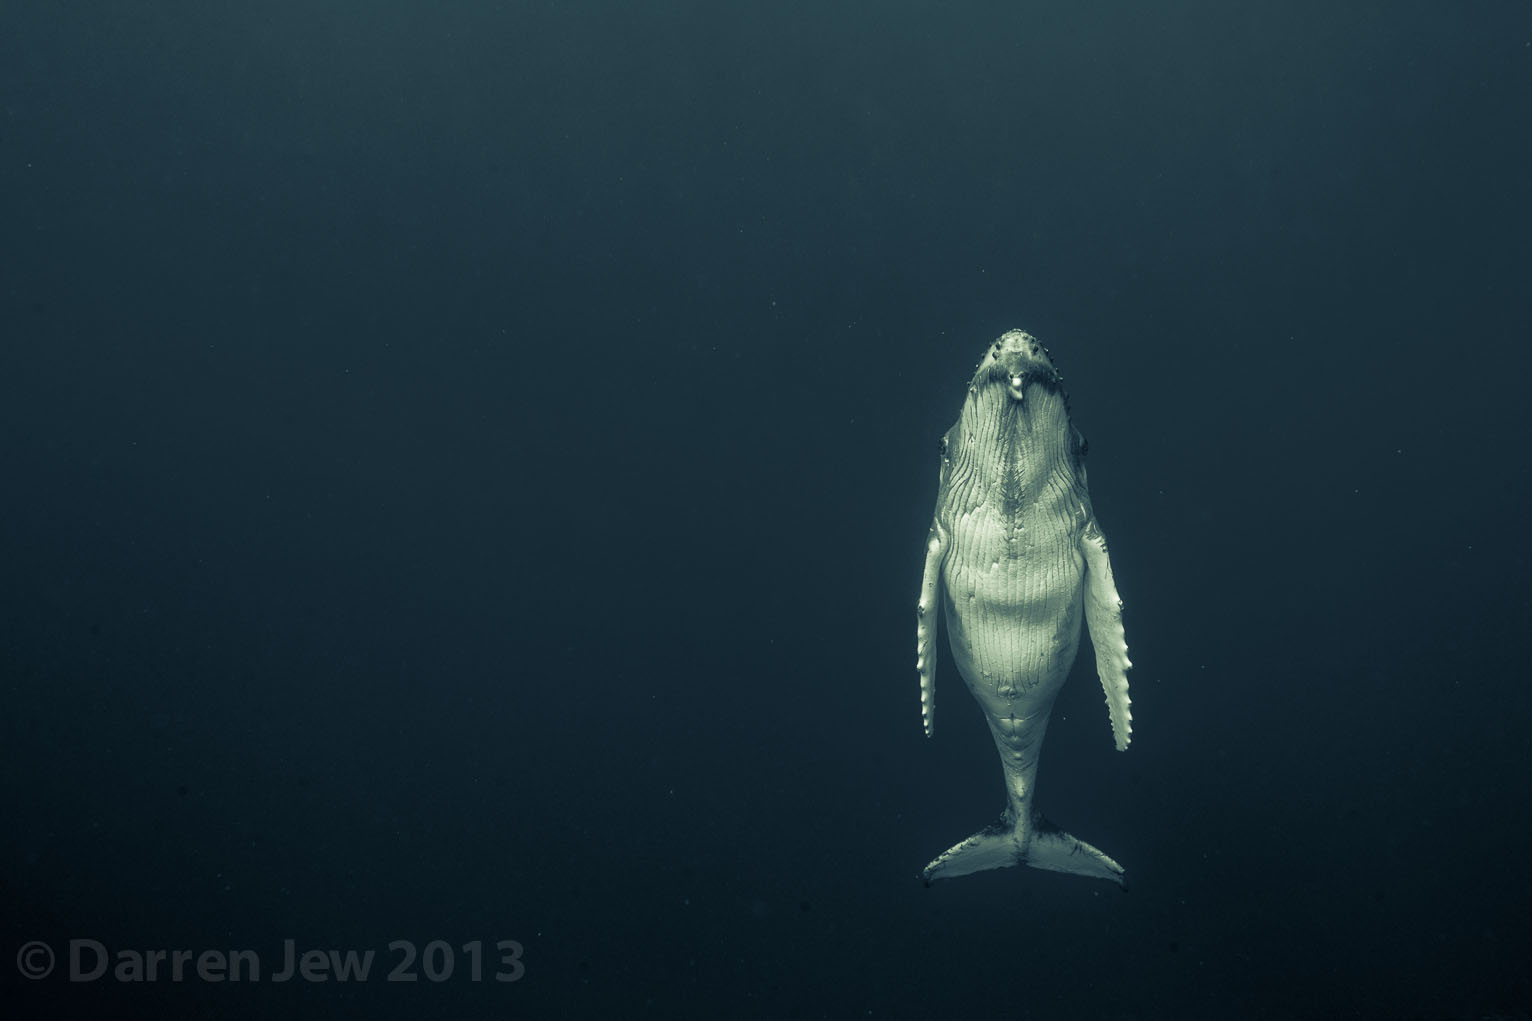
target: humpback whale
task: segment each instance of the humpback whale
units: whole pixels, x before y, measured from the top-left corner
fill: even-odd
[[[1008,800],[1000,819],[937,856],[922,872],[926,883],[1017,864],[1111,880],[1126,888],[1125,870],[1107,854],[1050,824],[1033,805],[1038,759],[1054,702],[1077,654],[1082,616],[1089,630],[1117,750],[1126,750],[1131,734],[1127,673],[1130,666],[1107,547],[1088,494],[1085,469],[1086,441],[1071,421],[1061,377],[1046,349],[1029,333],[1011,329],[985,351],[970,384],[959,419],[942,439],[938,497],[929,536],[917,613],[917,663],[925,735],[933,734],[938,603],[943,603],[956,668],[985,714],[1002,765]]]

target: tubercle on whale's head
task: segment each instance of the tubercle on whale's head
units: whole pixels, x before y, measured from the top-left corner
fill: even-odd
[[[1006,332],[994,341],[981,357],[970,387],[975,392],[989,384],[1002,384],[1014,400],[1023,401],[1027,384],[1037,383],[1054,392],[1062,392],[1062,376],[1054,365],[1047,349],[1030,334],[1020,330],[1013,329]]]

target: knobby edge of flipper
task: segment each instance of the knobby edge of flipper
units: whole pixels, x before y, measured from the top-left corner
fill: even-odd
[[[1106,699],[1116,750],[1125,751],[1131,741],[1132,717],[1127,674],[1132,665],[1128,658],[1122,616],[1123,604],[1115,586],[1105,537],[1092,516],[1081,539],[1080,546],[1086,568],[1083,586],[1086,622],[1095,656],[1098,674]]]
[[[942,597],[942,566],[948,544],[947,537],[939,522],[933,521],[929,533],[919,601],[917,607],[917,670],[919,675],[922,718],[924,733],[929,738],[934,732],[934,696],[935,670]]]

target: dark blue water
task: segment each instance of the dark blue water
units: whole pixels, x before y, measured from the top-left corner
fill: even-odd
[[[1177,4],[96,2],[10,9],[0,40],[0,693],[0,993],[13,1017],[858,1017],[1212,1018],[1529,1016],[1528,575],[1532,17],[1520,3]],[[937,737],[920,735],[912,614],[936,481],[936,449],[981,349],[1011,326],[1040,336],[1064,372],[1126,609],[1136,740],[1118,755],[1087,654],[1061,697],[1042,762],[1039,803],[1053,819],[1126,865],[1133,888],[1022,868],[922,888],[919,869],[1002,808],[999,770],[982,718],[951,668],[940,674]],[[279,982],[287,941],[304,950],[375,954],[366,980],[325,965]],[[259,976],[196,971],[241,950],[260,959]],[[55,954],[48,978],[23,978],[36,940]],[[499,940],[520,943],[519,968],[496,964]]]

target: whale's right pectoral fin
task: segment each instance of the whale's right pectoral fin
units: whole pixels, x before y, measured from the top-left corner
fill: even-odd
[[[932,736],[934,724],[934,679],[936,656],[936,643],[939,626],[942,594],[941,587],[942,566],[947,544],[947,538],[938,522],[933,521],[929,535],[920,596],[917,609],[917,669],[919,674],[922,717],[926,737]]]
[[[1120,751],[1126,749],[1131,738],[1131,715],[1127,673],[1130,667],[1122,620],[1122,603],[1115,587],[1105,540],[1095,521],[1091,520],[1080,543],[1086,567],[1084,586],[1085,615],[1096,658],[1098,673],[1107,701],[1116,748]]]

